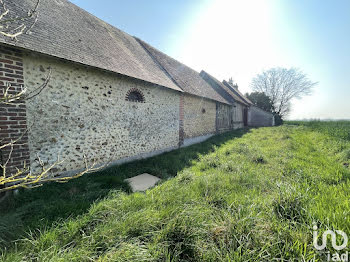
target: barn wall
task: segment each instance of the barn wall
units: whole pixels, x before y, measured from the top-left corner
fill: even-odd
[[[237,102],[234,106],[220,103],[217,103],[217,131],[218,133],[225,132],[231,130],[242,128],[244,127],[243,118],[243,112],[244,106],[238,103]]]
[[[216,122],[217,128],[217,132],[220,133],[228,131],[232,129],[233,121],[233,113],[232,106],[220,103],[217,103],[217,117]]]
[[[268,126],[273,126],[274,124],[274,118],[273,114],[267,112],[257,107],[253,106],[252,105],[249,109],[248,114],[248,125],[253,127]]]
[[[237,129],[242,128],[244,127],[243,116],[243,111],[245,107],[245,106],[241,105],[243,104],[236,103],[235,106],[232,107],[233,112],[232,116],[233,116],[232,122],[233,120],[233,129]]]
[[[212,101],[202,98],[186,94],[184,94],[183,109],[184,107],[184,119],[183,123],[184,127],[184,137],[185,139],[216,133],[216,103]]]
[[[29,88],[29,92],[44,82],[48,69],[52,67],[52,75],[48,86],[38,95],[24,104],[0,107],[0,134],[3,141],[16,137],[30,127],[29,133],[24,135],[20,146],[14,150],[14,155],[10,167],[20,167],[29,161],[34,171],[38,169],[37,156],[47,163],[55,161],[58,155],[67,161],[56,168],[54,172],[76,170],[84,167],[83,157],[85,154],[90,161],[94,160],[98,163],[132,160],[136,158],[149,156],[176,148],[180,145],[187,145],[203,141],[213,134],[243,127],[243,105],[237,103],[233,106],[215,102],[207,99],[166,89],[148,83],[84,66],[29,52],[22,52],[15,49],[0,47],[0,55],[2,60],[0,64],[0,92],[4,92],[5,82],[9,82],[13,85],[12,92],[19,92],[21,83]],[[274,125],[273,115],[251,105],[248,112],[248,126],[269,126]],[[145,98],[144,103],[126,101],[126,95],[133,89],[139,90]]]
[[[53,161],[59,156],[67,160],[55,171],[67,171],[82,168],[84,153],[88,159],[95,159],[99,164],[111,160],[122,160],[178,147],[179,139],[179,113],[180,93],[140,81],[94,69],[35,54],[24,54],[24,74],[25,84],[31,88],[41,84],[48,72],[48,68],[52,67],[52,76],[48,86],[42,93],[27,103],[27,116],[30,129],[29,137],[30,157],[33,169],[37,167],[35,159],[37,154],[45,161]],[[128,91],[135,88],[142,92],[145,99],[144,103],[125,101]]]

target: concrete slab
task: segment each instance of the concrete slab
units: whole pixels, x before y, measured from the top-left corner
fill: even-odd
[[[144,191],[153,187],[161,180],[157,177],[153,176],[149,174],[145,173],[125,180],[127,182],[128,182],[131,187],[133,192]]]

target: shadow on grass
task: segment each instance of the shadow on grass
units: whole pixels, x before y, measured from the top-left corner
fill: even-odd
[[[84,213],[88,210],[92,203],[106,196],[110,190],[118,190],[130,192],[130,188],[123,180],[143,173],[149,173],[163,179],[167,179],[176,176],[178,172],[191,165],[193,161],[198,159],[199,155],[204,155],[212,152],[215,148],[232,139],[240,137],[249,131],[248,129],[242,129],[215,136],[202,143],[179,149],[158,156],[108,168],[102,171],[84,176],[80,178],[72,180],[65,184],[53,183],[47,184],[39,188],[31,189],[21,189],[19,192],[0,204],[0,248],[9,247],[12,242],[22,237],[25,232],[36,231],[49,227],[53,224],[71,217],[72,218]]]

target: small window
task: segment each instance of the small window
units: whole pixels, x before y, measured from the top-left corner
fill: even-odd
[[[129,90],[126,96],[126,100],[129,101],[134,102],[138,102],[142,103],[144,102],[144,98],[143,93],[136,89],[132,89],[130,90]]]

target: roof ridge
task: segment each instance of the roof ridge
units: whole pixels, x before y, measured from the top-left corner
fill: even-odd
[[[251,105],[252,104],[254,104],[245,96],[231,84],[227,81],[225,80],[224,79],[222,83],[232,90],[235,94],[242,98],[245,102]]]
[[[204,70],[203,69],[200,73],[200,76],[207,82],[211,85],[214,90],[227,100],[229,99],[231,104],[235,102],[234,98],[223,88],[221,87],[223,86],[218,85],[215,87],[210,83],[208,81],[209,79],[218,81],[218,80]],[[225,92],[224,93],[224,94],[221,93]]]
[[[217,86],[221,87],[222,90],[220,91],[224,91],[228,97],[234,101],[242,104],[247,105],[247,102],[241,98],[229,89],[227,89],[231,92],[229,92],[225,89],[229,88],[220,81],[210,74],[203,70],[202,69],[201,73],[200,73],[202,77],[206,77],[206,78],[210,79],[215,82]]]
[[[31,30],[31,34],[24,34],[18,37],[19,41],[15,42],[3,36],[0,36],[0,43],[61,59],[115,73],[181,92],[183,91],[159,66],[135,38],[122,30],[108,23],[76,5],[68,0],[42,0],[38,8],[39,16],[35,27]],[[13,13],[13,15],[20,15],[34,3],[34,0],[6,0],[6,5]]]
[[[178,86],[186,93],[200,97],[212,100],[223,103],[229,104],[231,103],[221,95],[199,75],[201,74],[187,65],[175,59],[156,48],[144,41],[136,37],[134,37],[152,57],[171,78],[174,82]]]
[[[192,71],[198,74],[200,74],[200,72],[198,72],[198,71],[194,69],[182,62],[177,59],[172,57],[164,52],[153,46],[139,38],[134,36],[135,39],[140,41],[145,44],[150,46],[152,48],[166,56],[166,57],[171,59],[182,65],[186,67]],[[146,46],[145,48],[147,49]]]
[[[166,69],[156,58],[145,46],[144,43],[140,38],[133,36],[137,41],[144,49],[157,64],[167,75],[179,88],[183,91],[183,90],[179,84],[177,82]]]

